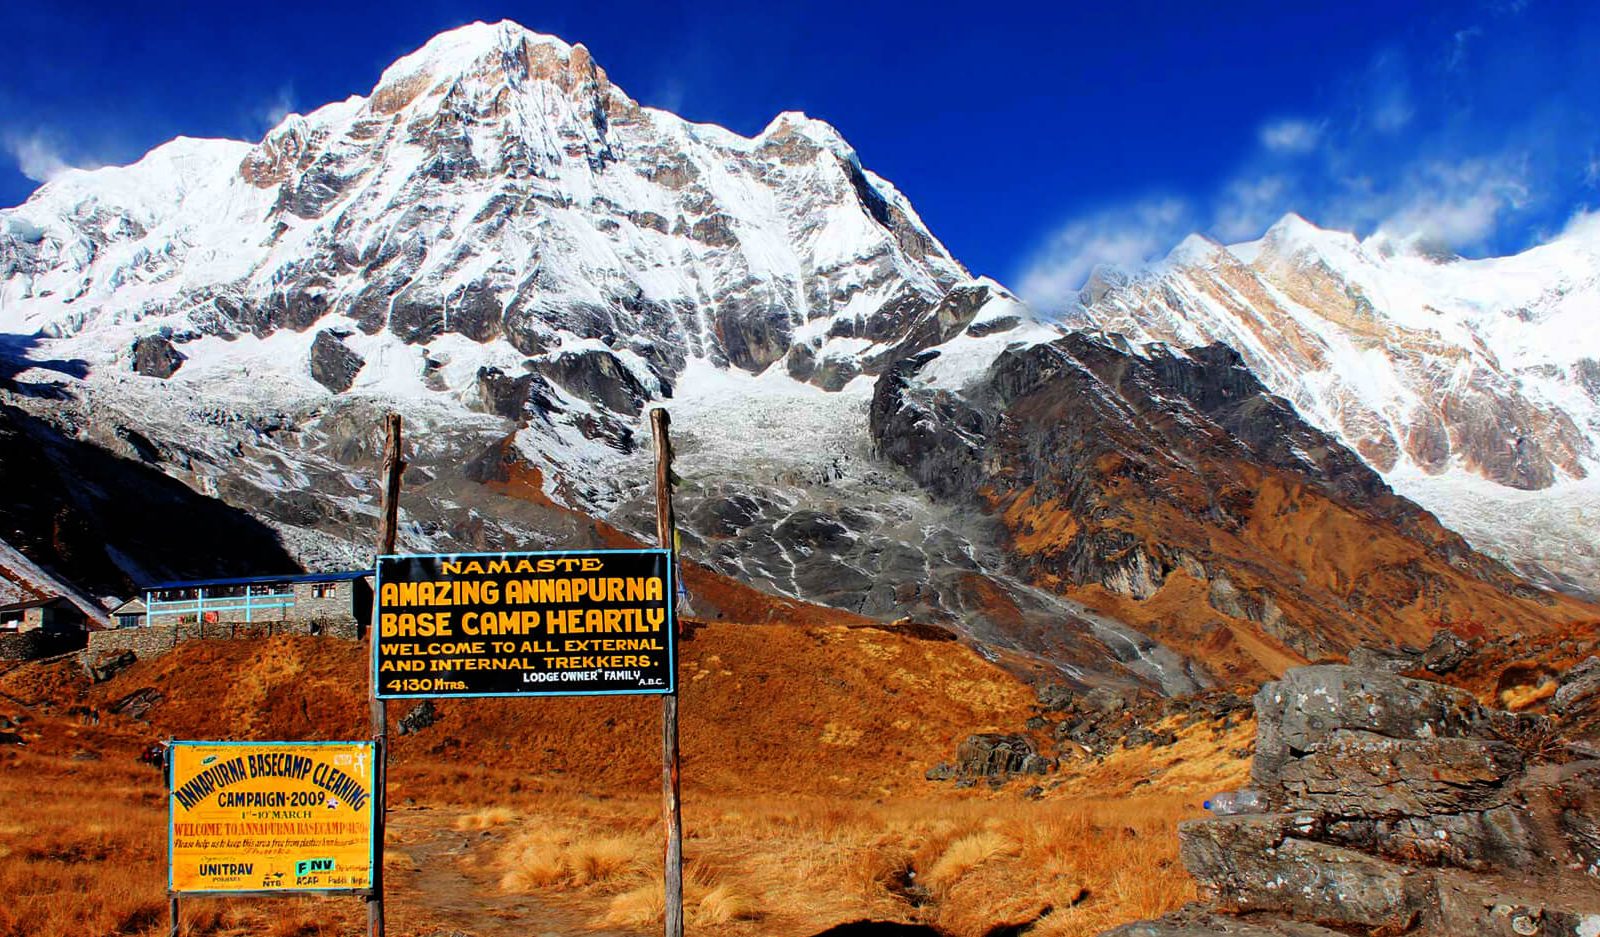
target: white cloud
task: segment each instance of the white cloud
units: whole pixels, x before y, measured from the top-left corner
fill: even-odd
[[[1569,219],[1561,231],[1561,237],[1577,236],[1584,240],[1592,240],[1600,237],[1600,211],[1580,210]]]
[[[1193,211],[1184,200],[1167,197],[1154,197],[1102,209],[1069,221],[1054,232],[1044,246],[1032,257],[1020,280],[1020,295],[1041,310],[1058,311],[1071,303],[1094,267],[1105,264],[1129,267],[1141,265],[1166,254],[1194,225]]]
[[[1380,198],[1371,207],[1354,206],[1355,211],[1379,215],[1376,232],[1398,238],[1420,238],[1460,249],[1481,245],[1494,233],[1504,213],[1525,206],[1530,196],[1526,156],[1511,155],[1494,158],[1471,159],[1453,162],[1435,161],[1424,163],[1412,170],[1399,190],[1403,195]]]
[[[1378,55],[1368,67],[1362,79],[1365,89],[1365,114],[1368,125],[1379,132],[1389,134],[1396,133],[1410,124],[1416,112],[1407,62],[1399,53],[1391,50]]]
[[[1322,129],[1318,124],[1302,119],[1283,119],[1263,125],[1258,132],[1261,144],[1269,150],[1277,153],[1294,154],[1310,152],[1315,148],[1321,136]]]
[[[64,172],[75,167],[64,158],[54,140],[42,133],[37,132],[30,134],[6,134],[1,142],[5,150],[15,162],[18,170],[26,177],[40,183],[47,182]]]
[[[264,130],[269,130],[277,126],[290,114],[294,112],[293,89],[288,86],[283,86],[269,99],[256,108],[251,116]]]
[[[1210,231],[1215,237],[1227,242],[1245,240],[1259,235],[1290,208],[1292,184],[1290,177],[1278,174],[1239,176],[1228,184],[1214,206]]]
[[[1491,56],[1475,59],[1497,38],[1494,28],[1463,24],[1464,28],[1438,34],[1430,55],[1397,46],[1383,50],[1341,79],[1335,77],[1325,109],[1293,108],[1254,125],[1254,146],[1245,147],[1243,159],[1214,178],[1207,189],[1186,194],[1188,200],[1155,199],[1072,218],[1054,231],[1017,276],[1021,293],[1047,310],[1069,303],[1097,262],[1137,265],[1160,258],[1190,233],[1203,233],[1227,244],[1256,237],[1285,214],[1293,211],[1329,228],[1446,248],[1470,255],[1512,249],[1547,236],[1554,199],[1600,191],[1600,150],[1572,132],[1571,105],[1557,98],[1512,125],[1475,120],[1476,89],[1507,76],[1482,74],[1498,61]],[[1571,221],[1600,228],[1598,214]]]

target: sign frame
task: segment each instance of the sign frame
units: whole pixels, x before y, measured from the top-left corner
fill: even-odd
[[[167,838],[167,889],[170,900],[192,897],[256,897],[280,895],[309,894],[329,896],[366,896],[372,893],[373,870],[377,861],[377,814],[379,807],[377,792],[378,779],[377,746],[372,740],[263,741],[257,740],[205,740],[185,739],[166,742],[164,771],[167,783],[168,834]],[[359,747],[368,750],[369,766],[364,778],[370,786],[367,831],[369,871],[368,886],[317,888],[227,889],[176,890],[175,885],[174,852],[175,824],[175,756],[177,748],[186,746],[227,747]]]
[[[373,596],[374,638],[371,642],[371,675],[374,698],[381,701],[460,698],[465,699],[500,698],[512,699],[611,696],[672,696],[678,692],[678,669],[677,652],[678,634],[677,611],[678,570],[675,550],[664,548],[638,548],[634,549],[614,549],[456,553],[382,554],[375,558]],[[610,555],[656,555],[666,562],[666,619],[662,634],[667,644],[667,686],[638,689],[610,690],[575,690],[556,692],[497,693],[442,691],[393,693],[382,691],[379,646],[376,623],[381,611],[383,560],[448,559],[470,558],[481,559],[500,559]]]

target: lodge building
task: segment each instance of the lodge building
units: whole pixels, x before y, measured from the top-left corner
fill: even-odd
[[[111,616],[116,629],[193,625],[269,625],[275,623],[303,623],[309,633],[318,633],[324,626],[341,632],[369,622],[372,605],[371,571],[358,571],[166,582],[146,586],[142,594],[112,609]]]

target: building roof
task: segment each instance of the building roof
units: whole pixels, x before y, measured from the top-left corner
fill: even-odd
[[[40,598],[0,605],[0,614],[19,611],[46,606],[65,601],[62,596],[48,596]]]
[[[218,586],[307,583],[349,581],[373,575],[372,570],[352,570],[335,572],[230,578],[203,580],[192,580],[168,582],[145,585],[144,591],[157,591]]]

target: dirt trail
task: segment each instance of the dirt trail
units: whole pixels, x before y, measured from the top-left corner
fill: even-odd
[[[548,905],[533,897],[501,894],[497,886],[499,876],[478,832],[454,830],[455,814],[449,810],[392,810],[389,821],[389,866],[386,887],[390,933],[411,937],[614,937],[637,937],[627,932],[591,930],[582,915]]]

